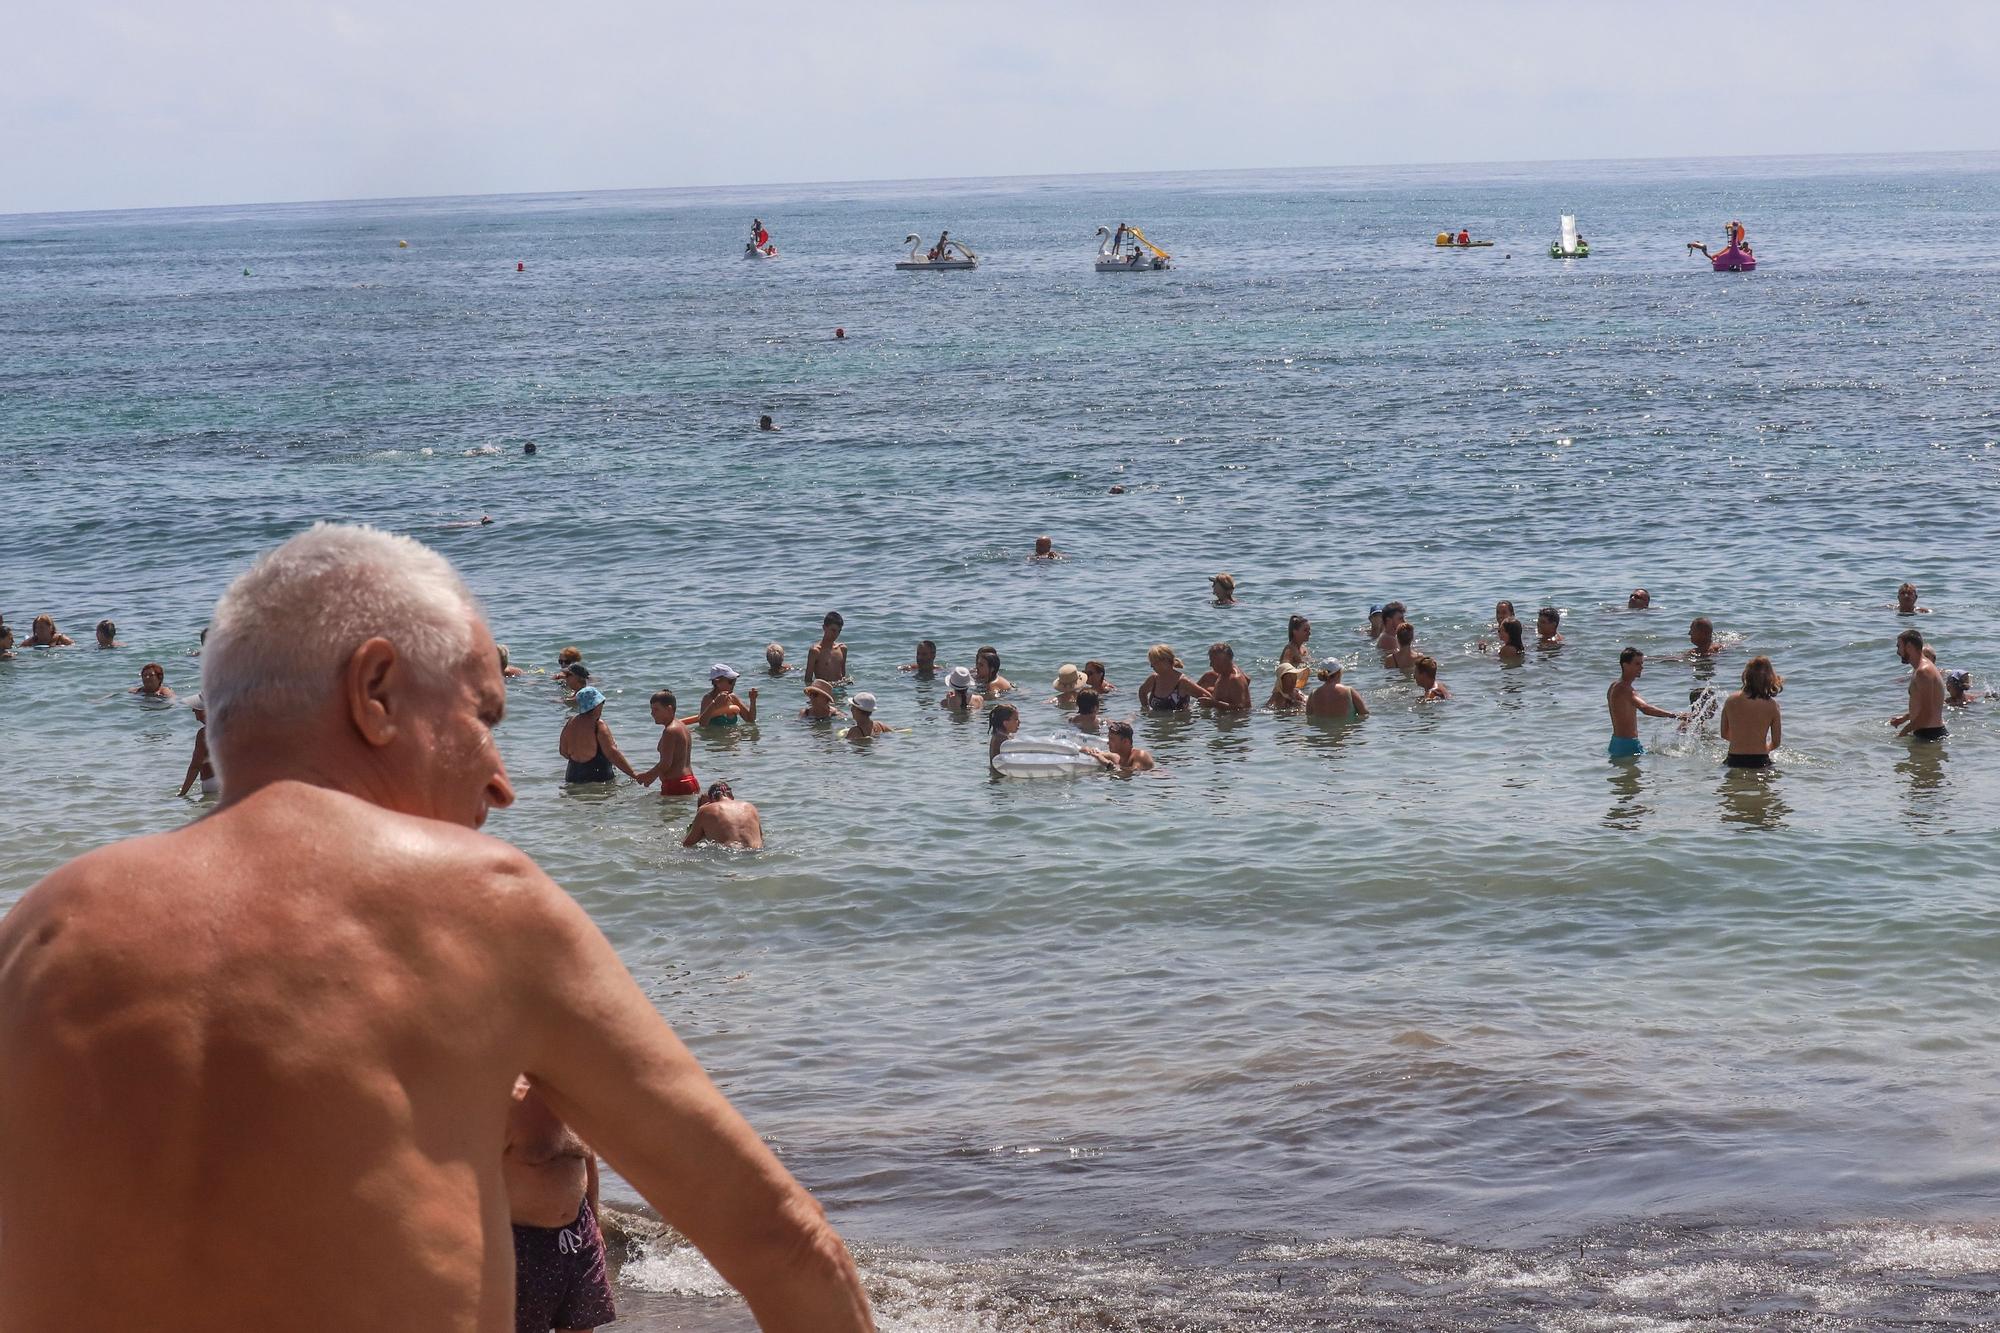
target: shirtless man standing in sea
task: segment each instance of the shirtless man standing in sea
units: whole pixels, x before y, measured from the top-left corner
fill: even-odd
[[[1196,683],[1208,693],[1203,701],[1214,707],[1230,711],[1248,711],[1252,708],[1251,678],[1236,665],[1231,644],[1217,642],[1209,650],[1210,669]]]
[[[1606,696],[1612,731],[1608,754],[1615,759],[1641,756],[1644,752],[1638,733],[1639,714],[1686,722],[1689,714],[1672,712],[1650,704],[1637,694],[1635,686],[1643,671],[1644,655],[1638,648],[1628,646],[1620,652],[1621,677],[1608,688]]]
[[[821,681],[834,685],[844,684],[848,679],[847,646],[837,641],[844,622],[839,612],[829,612],[823,620],[822,639],[807,650],[804,678],[806,682]]]
[[[614,1321],[616,1315],[599,1218],[599,1177],[595,1154],[551,1111],[524,1074],[516,1083],[502,1157],[514,1246],[516,1331],[589,1330]]]
[[[494,737],[508,701],[492,638],[470,593],[444,558],[412,541],[363,528],[321,525],[266,554],[222,596],[204,660],[204,695],[223,796],[213,814],[173,831],[116,842],[63,865],[27,893],[0,923],[0,1314],[7,1329],[347,1332],[369,1328],[511,1333],[515,1286],[503,1153],[519,1075],[737,1288],[766,1332],[855,1333],[873,1326],[852,1262],[818,1206],[703,1072],[582,909],[523,853],[477,829],[514,798]]]
[[[1908,629],[1899,634],[1896,645],[1899,660],[1912,668],[1908,691],[1908,710],[1889,719],[1890,725],[1900,728],[1898,735],[1921,741],[1942,741],[1948,733],[1943,716],[1946,694],[1944,679],[1936,663],[1926,656],[1923,636],[1917,629]]]

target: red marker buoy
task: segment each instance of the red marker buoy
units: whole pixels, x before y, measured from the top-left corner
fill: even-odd
[[[517,262],[517,272],[524,272],[525,266],[523,262]]]

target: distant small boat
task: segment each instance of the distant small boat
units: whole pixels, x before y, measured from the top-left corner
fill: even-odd
[[[1561,235],[1559,239],[1551,243],[1549,253],[1551,257],[1561,259],[1576,259],[1587,258],[1590,252],[1588,244],[1578,233],[1574,215],[1561,215],[1560,222]]]
[[[760,219],[753,219],[751,234],[743,252],[743,258],[747,260],[765,260],[777,258],[778,253],[777,249]]]
[[[1101,242],[1094,264],[1095,271],[1100,273],[1115,272],[1158,271],[1171,268],[1170,256],[1147,239],[1142,230],[1137,227],[1122,223],[1115,232],[1104,226],[1098,226],[1096,234],[1105,239]],[[1123,243],[1128,237],[1134,242],[1129,251],[1123,250]]]
[[[1704,242],[1689,242],[1687,247],[1690,254],[1698,251],[1711,262],[1712,270],[1718,272],[1752,272],[1757,266],[1757,260],[1748,243],[1745,230],[1740,222],[1732,221],[1726,228],[1727,243],[1724,249],[1711,254]]]
[[[1434,243],[1436,247],[1462,249],[1492,247],[1495,243],[1489,240],[1460,239],[1447,232],[1442,232],[1437,235]]]
[[[937,244],[926,252],[920,252],[921,239],[915,232],[906,236],[905,241],[910,247],[907,259],[896,262],[895,269],[910,271],[925,270],[969,270],[977,267],[978,257],[962,243],[950,239],[947,231],[942,233]]]

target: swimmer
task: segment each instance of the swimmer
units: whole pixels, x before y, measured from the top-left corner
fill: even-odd
[[[763,846],[760,815],[754,804],[734,797],[733,791],[727,782],[712,783],[701,798],[695,815],[683,840],[683,847],[693,847],[704,841],[751,850],[761,850]]]
[[[1918,589],[1913,583],[1905,581],[1898,589],[1894,606],[1898,615],[1931,614],[1931,609],[1918,604]]]
[[[568,664],[556,678],[560,688],[564,691],[566,697],[573,697],[593,679],[592,674],[580,660]]]
[[[781,429],[774,421],[771,415],[766,414],[759,416],[757,429],[762,432],[776,433]]]
[[[859,691],[850,696],[849,705],[854,723],[844,732],[847,738],[854,741],[863,741],[894,730],[888,724],[874,720],[874,715],[878,701],[870,691]]]
[[[807,681],[821,680],[833,685],[844,684],[848,679],[847,646],[836,640],[845,622],[838,611],[830,611],[823,619],[823,631],[821,639],[808,649],[804,674]]]
[[[1621,651],[1619,658],[1621,677],[1608,688],[1606,698],[1611,721],[1612,734],[1608,749],[1611,758],[1636,757],[1644,753],[1638,732],[1638,718],[1641,713],[1652,717],[1673,719],[1685,724],[1689,719],[1687,712],[1675,713],[1649,704],[1636,692],[1635,683],[1643,673],[1644,655],[1638,648],[1628,646]]]
[[[1286,664],[1279,667],[1273,689],[1267,700],[1266,707],[1276,711],[1287,711],[1304,707],[1306,700],[1303,690],[1303,682],[1310,677],[1310,667],[1294,664]]]
[[[1414,648],[1414,627],[1405,621],[1399,625],[1392,640],[1384,640],[1394,645],[1387,650],[1383,659],[1384,665],[1407,673],[1413,669],[1416,656]]]
[[[1500,623],[1500,638],[1494,654],[1502,661],[1520,661],[1525,658],[1524,629],[1519,619],[1511,616]]]
[[[656,780],[660,781],[662,796],[698,795],[701,789],[691,770],[691,737],[685,723],[676,717],[677,699],[671,690],[661,689],[650,697],[652,721],[663,729],[657,743],[658,763],[637,778],[641,785],[650,786]]]
[[[1393,601],[1382,606],[1381,632],[1377,637],[1377,646],[1385,652],[1393,651],[1389,645],[1394,643],[1395,637],[1407,620],[1404,604],[1399,601]]]
[[[1944,673],[1947,694],[1946,703],[1953,707],[1964,707],[1981,700],[1994,697],[1994,691],[1984,690],[1972,693],[1972,678],[1969,670],[1955,669]]]
[[[560,649],[557,656],[557,662],[559,670],[565,669],[575,664],[582,663],[583,655],[580,649],[572,645]]]
[[[946,677],[946,692],[938,707],[951,711],[966,713],[985,707],[986,700],[982,695],[973,692],[974,676],[967,668],[959,667],[951,670]]]
[[[1693,619],[1689,625],[1688,637],[1692,647],[1685,656],[1689,661],[1719,656],[1724,650],[1724,645],[1716,641],[1714,628],[1710,619],[1704,615]]]
[[[1384,611],[1381,604],[1372,604],[1368,610],[1367,624],[1362,631],[1372,644],[1379,642],[1384,626]]]
[[[709,675],[711,686],[700,702],[696,725],[730,727],[745,723],[754,724],[756,720],[758,692],[753,686],[748,692],[747,701],[733,693],[739,676],[728,664],[717,663],[712,666]]]
[[[1057,676],[1052,683],[1055,697],[1049,701],[1062,709],[1073,707],[1076,694],[1084,685],[1084,677],[1074,663],[1065,663],[1059,669]]]
[[[635,780],[639,776],[619,750],[601,714],[607,698],[596,686],[584,686],[576,695],[577,714],[565,722],[559,736],[559,752],[567,762],[565,784],[587,784],[610,783],[614,781],[613,766]]]
[[[1502,628],[1507,620],[1516,619],[1516,612],[1514,604],[1510,600],[1502,599],[1496,603],[1493,625],[1497,639],[1504,641],[1505,635]]]
[[[0,660],[10,660],[14,659],[15,636],[12,627],[0,622]]]
[[[30,637],[23,644],[27,647],[51,647],[74,646],[74,640],[59,631],[52,617],[42,613],[32,620]]]
[[[1769,656],[1758,655],[1745,664],[1742,675],[1742,688],[1730,695],[1722,706],[1719,723],[1720,735],[1730,746],[1725,765],[1732,768],[1764,769],[1772,766],[1771,754],[1782,744],[1782,719],[1777,697],[1783,686],[1783,679],[1775,670]]]
[[[1062,554],[1054,549],[1051,537],[1045,535],[1037,538],[1034,545],[1034,552],[1030,559],[1036,561],[1058,561],[1067,558]]]
[[[1115,691],[1117,687],[1107,680],[1105,663],[1095,659],[1085,662],[1083,669],[1086,686],[1094,691],[1101,697]]]
[[[1139,688],[1138,701],[1141,709],[1162,712],[1172,712],[1190,708],[1197,699],[1205,699],[1208,693],[1197,683],[1185,675],[1180,661],[1169,645],[1155,644],[1148,651],[1148,659],[1153,671]]]
[[[799,714],[800,719],[828,720],[837,716],[834,706],[835,700],[832,691],[826,686],[817,682],[810,682],[803,688],[807,702]]]
[[[164,669],[158,662],[148,662],[141,668],[139,685],[128,690],[129,694],[152,698],[172,699],[175,695],[174,691],[164,683]]]
[[[526,674],[522,669],[511,664],[510,651],[506,644],[496,645],[496,650],[502,676],[509,679],[521,677]]]
[[[1070,720],[1072,726],[1079,731],[1091,734],[1101,734],[1101,695],[1087,687],[1078,691],[1075,699],[1076,713]]]
[[[1645,588],[1636,588],[1630,593],[1626,606],[1628,610],[1643,610],[1650,609],[1650,593]]]
[[[1013,689],[1012,684],[1000,672],[1001,660],[997,649],[990,645],[984,645],[977,649],[975,654],[974,675],[976,686],[990,699]]]
[[[101,649],[111,649],[123,647],[116,639],[117,627],[113,621],[107,618],[100,620],[95,628],[95,645]]]
[[[1232,575],[1226,572],[1221,572],[1211,578],[1211,587],[1214,604],[1218,606],[1230,606],[1238,604],[1235,598],[1236,583]]]
[[[1561,613],[1556,607],[1546,606],[1537,613],[1538,647],[1544,649],[1555,649],[1563,646],[1564,641],[1560,631],[1561,621]]]
[[[915,673],[919,679],[929,679],[934,676],[936,668],[937,647],[934,641],[925,638],[916,644],[914,661],[899,668],[900,671]]]
[[[1311,624],[1308,618],[1295,613],[1289,618],[1287,632],[1287,643],[1281,650],[1279,661],[1281,665],[1305,667],[1310,663],[1308,645],[1311,634]]]
[[[1206,694],[1205,702],[1219,709],[1248,712],[1252,706],[1251,678],[1236,665],[1231,645],[1218,641],[1209,648],[1210,670],[1201,677],[1197,684]]]
[[[844,327],[836,327],[833,333],[834,340],[844,340],[846,337]]]
[[[440,525],[447,529],[463,529],[491,525],[494,520],[488,515],[483,515],[476,520],[466,520],[447,523]]]
[[[1118,721],[1106,725],[1107,752],[1089,751],[1114,771],[1129,773],[1154,770],[1157,766],[1152,752],[1136,747],[1134,729],[1129,722]]]
[[[989,767],[996,761],[1005,742],[1020,730],[1020,718],[1018,710],[1013,704],[995,704],[988,712],[987,717],[989,728]]]
[[[1368,717],[1368,708],[1359,692],[1340,682],[1345,665],[1335,658],[1327,658],[1320,663],[1319,678],[1322,683],[1306,700],[1306,715],[1310,717],[1323,717],[1338,720]]]
[[[773,677],[780,677],[796,669],[785,661],[785,650],[781,644],[774,642],[766,645],[764,654],[767,665],[767,674]]]
[[[527,441],[523,447],[523,454],[526,456],[535,456],[538,452],[537,444],[533,441]]]
[[[1416,684],[1424,691],[1420,702],[1447,700],[1452,697],[1448,689],[1438,681],[1438,664],[1435,658],[1426,654],[1417,657],[1413,665],[1413,672]]]
[[[177,796],[184,799],[198,780],[203,797],[219,794],[220,786],[210,755],[207,739],[207,714],[202,695],[196,694],[188,702],[198,726],[189,763]]]
[[[1904,630],[1897,638],[1896,647],[1899,660],[1912,668],[1908,691],[1908,710],[1889,719],[1889,725],[1901,728],[1897,734],[1926,742],[1943,740],[1948,733],[1943,721],[1946,687],[1938,666],[1924,656],[1924,642],[1921,632],[1913,628]]]

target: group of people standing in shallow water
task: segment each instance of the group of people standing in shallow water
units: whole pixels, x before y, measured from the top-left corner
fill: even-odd
[[[758,720],[759,690],[738,696],[736,669],[719,662],[709,670],[710,686],[691,719],[682,719],[675,694],[662,689],[651,696],[652,721],[660,727],[657,763],[642,772],[623,757],[602,715],[606,700],[573,648],[563,650],[561,678],[579,710],[563,727],[559,745],[572,783],[611,781],[615,770],[668,795],[699,795],[702,801],[685,845],[708,841],[761,846],[756,810],[719,782],[704,791],[692,771],[689,727],[732,727]],[[1743,667],[1740,688],[1724,699],[1707,687],[1692,691],[1687,710],[1660,709],[1636,690],[1647,658],[1636,646],[1619,653],[1619,675],[1605,693],[1611,725],[1610,758],[1623,761],[1644,754],[1638,723],[1642,715],[1678,722],[1683,730],[1715,720],[1732,768],[1768,768],[1784,737],[1778,696],[1785,682],[1767,655],[1752,656]],[[1253,679],[1238,665],[1232,644],[1217,641],[1208,648],[1208,670],[1193,677],[1170,645],[1154,644],[1147,653],[1149,672],[1135,692],[1139,714],[1170,714],[1199,709],[1246,714],[1257,706]],[[1137,746],[1132,721],[1107,718],[1109,697],[1117,691],[1102,660],[1061,665],[1048,703],[1065,712],[1079,752],[1112,771],[1135,772],[1156,768],[1154,755]],[[1365,720],[1370,710],[1339,657],[1312,657],[1310,619],[1292,615],[1265,709],[1332,721]],[[939,709],[962,715],[981,712],[989,725],[989,761],[996,763],[1024,721],[994,645],[979,646],[969,666],[941,667],[936,641],[925,639],[900,671],[924,680],[943,679]],[[865,689],[838,696],[851,683],[841,614],[833,612],[806,657],[800,718],[809,721],[850,720],[840,737],[864,745],[896,730],[877,718],[878,699]],[[1969,671],[1941,672],[1920,631],[1910,627],[1896,640],[1899,659],[1912,668],[1907,708],[1889,721],[1916,742],[1935,742],[1947,735],[1943,711],[1987,696],[1972,691]],[[1419,705],[1450,700],[1436,656],[1420,651],[1403,602],[1371,605],[1363,635],[1387,667],[1414,681]],[[1524,661],[1531,643],[1511,601],[1496,604],[1491,634],[1477,648],[1503,662]],[[1698,615],[1688,626],[1690,647],[1680,660],[1711,663],[1729,650],[1708,617]],[[1564,647],[1561,609],[1545,605],[1535,614],[1533,648],[1549,652]],[[780,644],[765,648],[767,674],[778,679],[795,671]],[[1236,605],[1234,577],[1221,573],[1211,582],[1217,605]],[[1899,614],[1926,614],[1913,585],[1898,591]],[[1629,611],[1651,610],[1651,593],[1636,588],[1625,602]],[[1034,559],[1060,559],[1042,539]]]
[[[650,695],[650,718],[660,729],[653,763],[642,769],[626,758],[603,715],[608,701],[576,647],[559,652],[556,677],[574,708],[556,742],[569,784],[608,783],[620,773],[669,797],[697,797],[697,808],[682,843],[762,847],[761,814],[720,780],[704,787],[693,772],[691,727],[723,729],[758,723],[760,692],[754,686],[739,695],[737,669],[718,661],[693,715],[684,715],[672,689]],[[1783,742],[1782,677],[1766,654],[1746,661],[1738,689],[1724,698],[1710,688],[1693,690],[1686,710],[1655,707],[1637,691],[1647,658],[1636,646],[1619,653],[1619,676],[1606,690],[1611,759],[1630,760],[1644,754],[1638,720],[1644,716],[1677,722],[1683,730],[1715,720],[1732,768],[1768,768]],[[879,702],[870,690],[852,690],[842,615],[831,612],[799,669],[776,642],[765,647],[765,673],[775,679],[801,672],[804,701],[796,716],[810,722],[848,721],[840,737],[861,746],[897,730],[877,717]],[[1211,644],[1206,672],[1192,677],[1171,645],[1155,643],[1147,652],[1149,672],[1135,692],[1139,714],[1169,715],[1201,708],[1221,713],[1247,713],[1257,706],[1253,680],[1237,663],[1232,644]],[[1133,722],[1105,716],[1116,686],[1101,660],[1061,666],[1048,702],[1065,713],[1078,751],[1111,771],[1138,772],[1156,768],[1155,756],[1137,745]],[[1309,618],[1291,615],[1266,709],[1336,722],[1366,719],[1370,709],[1338,657],[1313,658]],[[969,666],[941,667],[936,643],[926,638],[900,672],[945,685],[937,707],[961,715],[984,714],[992,762],[1024,721],[994,645],[979,646]],[[1923,744],[1944,740],[1946,709],[1966,706],[1991,694],[1973,690],[1969,670],[1941,670],[1921,631],[1912,626],[1897,636],[1897,658],[1911,669],[1906,708],[1889,719],[1900,735]],[[1402,601],[1370,606],[1363,636],[1387,667],[1414,681],[1419,705],[1452,699],[1435,656],[1420,650]],[[1531,643],[1511,601],[1501,600],[1479,649],[1503,662],[1525,661]],[[199,724],[180,794],[215,794],[218,782],[207,749],[202,699],[186,698]],[[1683,660],[1712,663],[1729,649],[1706,616],[1691,621]],[[1549,652],[1564,647],[1561,610],[1545,605],[1535,614],[1533,648]],[[159,662],[146,662],[131,694],[164,701],[176,697]],[[74,646],[47,615],[38,615],[24,649]],[[1928,615],[1913,584],[1904,583],[1893,607],[1900,616]],[[1236,606],[1234,577],[1223,572],[1210,581],[1216,605]],[[96,647],[120,649],[117,626],[107,618],[96,626]],[[15,632],[0,620],[0,662],[15,657]],[[1642,588],[1631,591],[1626,610],[1650,611],[1651,594]],[[501,671],[508,679],[526,675],[499,646]],[[1031,559],[1063,560],[1044,536]]]

